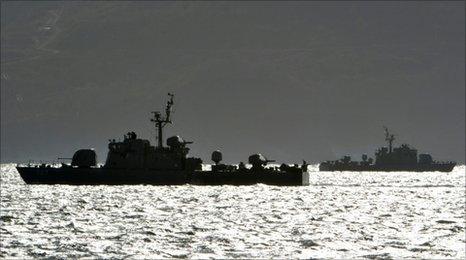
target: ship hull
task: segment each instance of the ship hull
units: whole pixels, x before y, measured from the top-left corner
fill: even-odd
[[[180,171],[157,171],[134,169],[129,170],[125,169],[91,168],[77,168],[29,167],[17,167],[18,172],[24,181],[28,184],[61,184],[84,185],[103,185],[101,184],[116,185],[133,184],[172,185],[187,184],[187,176],[186,172]]]
[[[151,185],[181,185],[185,184],[202,185],[251,185],[259,183],[282,186],[300,186],[309,184],[309,175],[307,172],[303,173],[265,173],[261,172],[253,173],[243,173],[239,172],[231,173],[201,172],[194,172],[167,170],[131,169],[88,168],[76,168],[30,167],[17,167],[18,172],[24,181],[28,184],[57,184],[80,185],[140,185],[144,184]]]
[[[396,171],[419,172],[435,171],[444,172],[451,172],[456,164],[452,163],[432,164],[418,164],[408,165],[404,164],[384,165],[352,165],[338,164],[340,165],[322,163],[318,166],[320,171],[378,171],[387,172]]]

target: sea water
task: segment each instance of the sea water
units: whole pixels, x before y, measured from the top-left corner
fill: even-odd
[[[80,257],[99,258],[351,258],[465,258],[465,166],[457,166],[451,173],[431,172],[418,173],[404,172],[319,172],[315,166],[310,168],[310,185],[302,187],[281,187],[258,184],[250,186],[149,186],[145,185],[129,186],[103,186],[27,185],[22,181],[13,164],[1,164],[0,258],[35,258],[39,257],[72,258]]]

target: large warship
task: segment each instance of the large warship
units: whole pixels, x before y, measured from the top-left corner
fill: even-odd
[[[171,110],[174,103],[174,95],[170,94],[165,109],[165,115],[159,112],[152,112],[151,122],[153,122],[156,129],[157,146],[152,146],[148,140],[138,138],[135,132],[129,132],[124,135],[123,141],[109,140],[107,157],[104,165],[98,166],[96,152],[91,149],[81,149],[75,152],[70,163],[61,163],[60,167],[52,164],[20,165],[16,167],[22,178],[28,184],[59,184],[82,185],[118,185],[131,184],[174,185],[189,184],[202,185],[250,185],[260,183],[271,185],[309,185],[309,176],[305,160],[301,165],[296,164],[292,165],[284,164],[277,166],[269,166],[268,163],[275,162],[257,153],[248,157],[249,166],[242,162],[237,165],[221,164],[223,154],[219,151],[213,151],[211,160],[215,163],[208,169],[203,169],[203,162],[200,158],[188,157],[189,149],[187,145],[193,142],[183,140],[180,136],[172,136],[166,140],[166,146],[163,145],[163,129],[168,124],[172,124],[171,117]]]
[[[368,158],[366,154],[362,154],[362,161],[352,161],[350,156],[344,156],[342,159],[333,161],[327,161],[320,163],[319,168],[320,171],[412,171],[416,172],[433,171],[448,172],[452,171],[456,164],[455,162],[440,162],[434,161],[431,155],[426,153],[418,155],[417,149],[412,148],[407,144],[403,144],[398,147],[393,147],[393,143],[395,139],[394,135],[390,133],[385,126],[385,139],[388,143],[388,147],[382,147],[376,150],[375,157],[375,162],[372,158]]]

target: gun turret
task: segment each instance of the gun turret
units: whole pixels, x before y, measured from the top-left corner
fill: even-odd
[[[347,164],[351,161],[351,157],[349,156],[342,156],[344,157],[340,160],[345,164]]]
[[[194,142],[190,141],[185,141],[179,136],[173,136],[167,139],[167,145],[172,148],[178,148],[185,147],[187,143],[188,144],[192,144]]]
[[[251,165],[254,167],[252,168],[262,168],[268,164],[266,163],[275,162],[275,160],[270,160],[264,157],[263,155],[259,154],[254,154],[250,156],[249,156],[248,160]]]

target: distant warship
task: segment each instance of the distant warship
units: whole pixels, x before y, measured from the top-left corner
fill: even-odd
[[[375,154],[375,163],[372,158],[368,158],[364,153],[362,156],[362,161],[352,161],[350,156],[344,156],[342,159],[334,161],[327,161],[320,163],[319,168],[320,171],[414,171],[418,172],[429,171],[451,172],[457,163],[453,162],[439,162],[433,161],[431,154],[417,154],[417,150],[412,148],[408,144],[403,144],[399,147],[393,147],[393,143],[395,139],[394,135],[389,133],[388,129],[384,126],[385,132],[385,139],[388,143],[388,147],[382,147],[377,150]]]
[[[221,164],[222,154],[219,150],[212,153],[212,159],[215,164],[211,166],[211,170],[203,170],[201,158],[187,157],[189,150],[187,145],[193,143],[185,140],[178,136],[174,136],[167,139],[167,146],[163,146],[163,129],[167,124],[171,124],[171,108],[174,103],[173,95],[169,93],[169,98],[165,110],[165,117],[159,112],[152,112],[151,122],[153,122],[157,131],[157,146],[152,146],[148,140],[139,139],[134,131],[127,133],[122,141],[109,140],[107,160],[103,166],[98,166],[96,152],[91,149],[83,149],[76,151],[71,159],[71,164],[62,163],[59,168],[49,164],[30,165],[17,165],[17,169],[24,181],[28,184],[57,184],[90,185],[148,184],[161,185],[195,184],[200,185],[247,185],[261,183],[272,185],[309,185],[309,178],[306,161],[301,165],[296,164],[292,166],[283,163],[278,167],[268,167],[267,164],[274,161],[266,158],[260,154],[254,154],[248,157],[249,167],[241,162],[238,166],[234,165]]]

